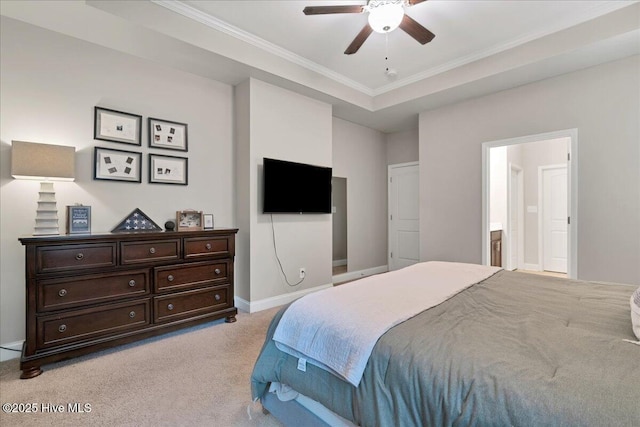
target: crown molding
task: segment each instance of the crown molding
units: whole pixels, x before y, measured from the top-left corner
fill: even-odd
[[[366,86],[330,69],[318,64],[292,52],[215,17],[201,11],[180,1],[160,0],[151,0],[151,2],[216,30],[231,36],[256,47],[328,78],[365,94],[369,96],[373,96],[373,89]]]
[[[279,46],[186,4],[181,1],[161,0],[150,0],[151,2],[209,27],[238,39],[263,50],[360,92],[369,96],[374,97],[437,75],[525,44],[532,41],[566,29],[639,2],[640,0],[620,1],[601,1],[583,13],[564,20],[554,25],[550,25],[507,42],[496,45],[482,51],[467,55],[421,72],[376,88],[371,88],[319,64],[305,58]]]
[[[545,27],[533,32],[529,33],[505,43],[495,45],[485,50],[471,54],[429,69],[424,71],[396,81],[372,90],[373,97],[431,77],[514,48],[532,41],[569,28],[639,2],[638,0],[624,1],[605,2],[597,4],[584,13],[565,20],[555,25]]]

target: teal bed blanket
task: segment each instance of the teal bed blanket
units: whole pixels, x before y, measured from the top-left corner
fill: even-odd
[[[640,426],[640,347],[622,340],[634,340],[630,317],[629,298],[635,288],[628,286],[593,283],[546,277],[514,272],[501,271],[444,302],[390,329],[376,343],[358,388],[315,366],[307,364],[305,373],[298,369],[298,359],[278,350],[271,339],[284,308],[274,317],[251,378],[253,398],[259,398],[267,391],[270,382],[280,382],[317,401],[344,418],[363,426]]]

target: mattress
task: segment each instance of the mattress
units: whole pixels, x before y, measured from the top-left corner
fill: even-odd
[[[280,382],[289,386],[355,424],[366,426],[394,425],[402,426],[446,425],[595,425],[640,426],[640,347],[622,340],[633,338],[628,302],[634,287],[584,282],[502,271],[443,302],[390,329],[377,342],[367,364],[360,384],[356,387],[315,366],[308,365],[305,372],[298,369],[298,359],[276,349],[271,337],[283,311],[274,317],[252,376],[253,398],[264,396],[270,382]]]

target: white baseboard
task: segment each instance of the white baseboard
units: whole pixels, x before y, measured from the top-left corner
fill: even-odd
[[[245,312],[252,313],[284,305],[289,303],[307,294],[331,287],[334,285],[332,284],[327,284],[308,289],[305,289],[294,292],[250,302],[236,296],[235,299],[236,307],[240,310]]]
[[[388,265],[372,268],[333,276],[333,283],[319,286],[313,288],[301,290],[255,301],[248,301],[235,295],[235,305],[240,311],[252,313],[284,305],[289,303],[309,293],[315,292],[327,288],[332,287],[334,283],[338,283],[346,281],[353,280],[375,274],[383,273],[388,271]]]
[[[534,264],[524,263],[522,269],[532,271],[541,271],[541,269],[539,265],[538,264]]]
[[[21,355],[23,341],[16,341],[16,342],[4,344],[0,345],[5,348],[0,348],[0,362],[2,362],[13,359],[19,358]],[[6,350],[6,348],[12,349],[17,351]]]
[[[383,273],[388,271],[388,265],[383,265],[385,266],[380,266],[363,270],[355,271],[333,276],[333,283],[339,283],[343,282],[357,279],[376,274]]]
[[[334,267],[343,266],[347,265],[347,259],[342,259],[338,260],[333,260],[332,262],[332,266]]]

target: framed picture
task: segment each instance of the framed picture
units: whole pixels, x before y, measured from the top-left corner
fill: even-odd
[[[150,154],[149,155],[149,183],[157,183],[183,185],[188,185],[188,158]]]
[[[113,149],[101,147],[94,147],[94,180],[108,180],[141,183],[141,168],[142,154],[134,152]]]
[[[128,144],[141,146],[142,116],[103,108],[95,106],[94,111],[94,139]]]
[[[214,223],[213,214],[204,214],[204,224],[203,228],[206,230],[213,229],[214,227]]]
[[[91,232],[91,206],[75,205],[73,206],[67,206],[67,234],[87,234]]]
[[[176,222],[178,231],[195,230],[203,230],[203,215],[202,211],[188,210],[183,211],[176,211]]]
[[[172,122],[154,118],[149,118],[149,147],[183,151],[188,151],[187,124],[184,123]]]

